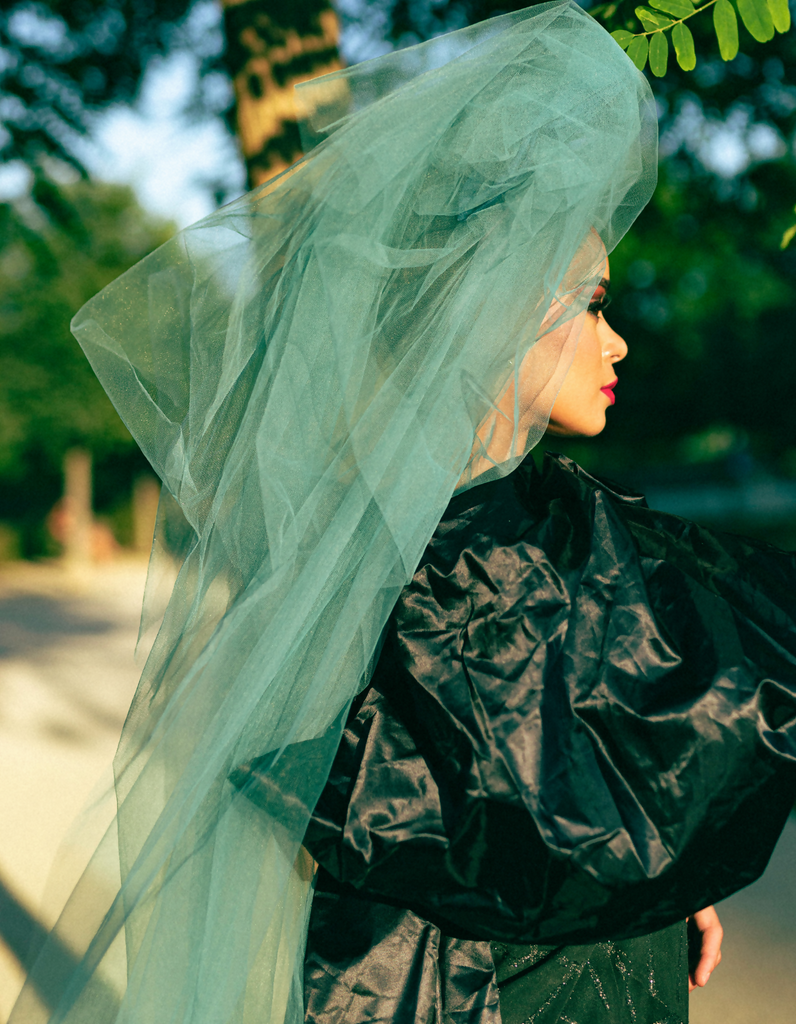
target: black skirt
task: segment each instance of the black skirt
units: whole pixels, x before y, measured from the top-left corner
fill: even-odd
[[[688,960],[685,922],[680,922],[645,936],[573,945],[531,945],[461,939],[445,935],[440,928],[407,910],[344,892],[321,869],[310,921],[304,980],[306,1024],[589,1024],[688,1024]]]
[[[567,946],[534,946],[492,943],[491,949],[496,975],[502,1024],[557,1024],[564,1021],[573,1024],[688,1024],[688,954],[685,921],[647,935],[613,941]]]

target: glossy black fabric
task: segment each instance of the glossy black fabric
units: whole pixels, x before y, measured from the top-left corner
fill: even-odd
[[[453,938],[412,912],[342,890],[321,868],[311,916],[305,967],[305,1024],[629,1024],[688,1024],[688,963],[684,921],[649,935],[622,940],[554,946],[508,944]]]
[[[349,891],[411,910],[452,937],[531,943],[585,943],[651,933],[744,886],[762,872],[793,801],[796,741],[796,557],[767,546],[716,533],[646,507],[643,500],[600,483],[563,457],[548,457],[539,473],[528,459],[515,473],[454,498],[392,615],[374,679],[350,717],[329,781],[306,836],[306,845],[322,866]]]
[[[454,1024],[501,1024],[498,989],[490,943],[446,937],[438,927],[408,910],[337,891],[331,880],[321,880],[314,897],[305,965],[305,1024]]]
[[[796,556],[648,509],[642,499],[595,480],[564,457],[547,457],[540,473],[529,459],[510,476],[454,498],[391,617],[373,680],[353,707],[327,784],[304,841],[322,867],[311,917],[305,981],[307,1024],[447,1022],[453,1024],[553,1024],[682,1024],[687,1018],[684,916],[745,886],[762,872],[796,794]],[[304,802],[280,784],[280,774],[293,760],[319,756],[322,745],[308,742],[237,768],[231,779],[263,806]]]

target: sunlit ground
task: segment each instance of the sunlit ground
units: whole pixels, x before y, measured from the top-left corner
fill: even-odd
[[[0,902],[0,1022],[4,1024],[24,976],[13,951],[39,923],[51,924],[52,909],[40,909],[47,876],[61,838],[110,762],[138,674],[132,658],[146,568],[142,561],[123,561],[80,574],[67,574],[56,566],[14,565],[0,570]],[[691,997],[692,1024],[793,1024],[796,1019],[796,824],[791,822],[762,881],[723,904],[722,917],[726,932],[724,961],[706,989]]]
[[[24,912],[50,927],[54,910],[41,906],[48,873],[60,841],[110,763],[139,672],[132,661],[146,570],[145,561],[122,562],[80,574],[45,566],[22,564],[0,569],[0,847],[0,881],[17,905],[0,901],[0,1021],[5,1022],[22,980],[22,971],[8,947],[25,942],[33,923]]]

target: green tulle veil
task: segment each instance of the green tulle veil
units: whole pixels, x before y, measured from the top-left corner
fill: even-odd
[[[325,781],[349,703],[368,679],[385,622],[454,492],[510,471],[541,437],[606,257],[652,194],[656,172],[656,116],[647,82],[605,30],[568,0],[507,15],[301,86],[308,155],[278,178],[185,230],[89,301],[72,327],[112,401],[164,483],[143,622],[157,630],[114,762],[114,817],[33,969],[11,1021],[95,1024],[297,1024],[302,1019],[301,966],[314,867],[301,846],[308,815]],[[263,810],[229,780],[238,766],[273,751],[273,807]],[[306,759],[280,759],[286,746],[308,740]]]

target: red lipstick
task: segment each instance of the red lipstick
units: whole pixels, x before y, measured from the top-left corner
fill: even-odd
[[[613,391],[618,382],[618,378],[615,378],[611,383],[601,388],[601,392],[606,395],[612,405],[615,404],[616,398]]]

